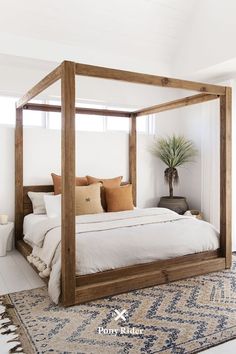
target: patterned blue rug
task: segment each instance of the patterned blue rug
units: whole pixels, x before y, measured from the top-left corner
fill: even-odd
[[[214,273],[168,284],[153,287],[103,299],[65,309],[51,304],[46,288],[37,289],[15,293],[5,297],[6,301],[15,307],[9,310],[14,323],[19,325],[21,340],[25,353],[61,353],[94,354],[98,353],[111,354],[166,353],[195,353],[232,339],[236,337],[236,259],[231,270]]]

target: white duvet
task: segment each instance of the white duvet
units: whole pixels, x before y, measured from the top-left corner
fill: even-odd
[[[81,275],[93,273],[141,263],[145,263],[163,259],[167,259],[188,254],[219,249],[219,235],[212,225],[206,222],[197,220],[191,217],[181,216],[174,212],[163,208],[150,208],[148,209],[136,209],[132,211],[76,216],[76,272]],[[60,256],[61,222],[59,218],[44,218],[36,222],[30,222],[25,230],[24,240],[34,248],[29,260],[39,269],[41,277],[50,275],[49,284],[49,294],[54,302],[58,303],[60,292],[60,271],[61,267]]]

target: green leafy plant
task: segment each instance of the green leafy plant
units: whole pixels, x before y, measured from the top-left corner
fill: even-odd
[[[193,162],[197,152],[192,141],[188,140],[183,136],[178,136],[174,135],[166,138],[156,138],[151,148],[151,152],[156,156],[160,158],[168,167],[165,169],[164,173],[165,179],[169,186],[169,196],[173,198],[173,184],[178,183],[179,177],[178,173],[177,168],[189,162]]]

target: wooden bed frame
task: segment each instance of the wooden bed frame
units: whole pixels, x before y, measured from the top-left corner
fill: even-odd
[[[231,88],[227,87],[125,71],[93,66],[65,61],[26,93],[18,102],[16,106],[15,155],[15,237],[16,247],[25,257],[30,254],[31,249],[23,240],[23,217],[33,211],[27,195],[27,191],[52,191],[54,186],[23,186],[23,109],[53,112],[61,112],[62,118],[61,140],[62,190],[62,210],[61,269],[61,303],[65,306],[77,304],[115,294],[168,282],[231,267],[232,250],[231,243],[231,94]],[[131,124],[129,144],[129,153],[130,181],[133,187],[134,204],[136,201],[136,116],[152,114],[217,99],[219,100],[220,108],[220,249],[216,251],[211,251],[188,255],[168,260],[135,265],[88,275],[76,275],[75,264],[75,156],[75,113],[124,117],[129,117]],[[134,83],[182,89],[201,92],[192,96],[131,112],[123,112],[112,110],[80,108],[75,107],[75,75],[96,77],[105,79],[118,80]],[[61,106],[30,103],[28,102],[58,80],[61,80]]]

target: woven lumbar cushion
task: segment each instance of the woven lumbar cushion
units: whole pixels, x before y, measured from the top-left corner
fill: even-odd
[[[53,173],[51,175],[53,180],[54,188],[54,194],[60,194],[63,192],[61,191],[62,177],[59,175],[57,175]],[[86,177],[76,177],[76,186],[87,186],[88,184],[88,182]]]
[[[107,206],[107,211],[110,212],[115,212],[129,210],[133,210],[134,208],[133,203],[132,190],[132,186],[133,185],[129,184],[124,186],[113,188],[105,188],[105,194]]]
[[[101,185],[100,183],[96,183],[88,186],[77,186],[75,189],[75,207],[76,215],[92,214],[101,213],[104,211],[102,207],[101,202],[100,191]]]
[[[98,178],[90,176],[86,176],[87,178],[88,184],[91,185],[91,184],[100,182],[102,184],[101,189],[101,200],[102,206],[104,210],[107,210],[107,206],[106,201],[104,187],[111,188],[119,187],[121,183],[123,176],[120,176],[112,178],[106,179],[102,178]]]

